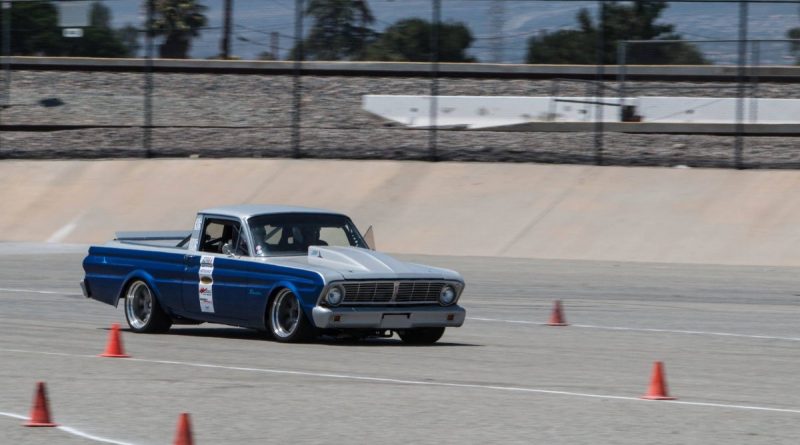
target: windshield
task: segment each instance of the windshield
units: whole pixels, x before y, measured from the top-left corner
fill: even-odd
[[[346,216],[340,215],[303,213],[290,213],[258,216],[251,218],[248,222],[254,241],[255,256],[307,255],[309,246],[335,246],[368,248],[366,243],[354,225]]]

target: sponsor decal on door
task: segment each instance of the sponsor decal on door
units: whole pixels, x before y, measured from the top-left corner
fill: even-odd
[[[202,256],[200,261],[198,291],[200,307],[202,312],[214,313],[213,298],[213,280],[214,260],[214,256]]]

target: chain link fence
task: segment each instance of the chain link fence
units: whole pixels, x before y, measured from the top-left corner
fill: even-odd
[[[796,85],[800,73],[777,76],[767,67],[789,67],[797,63],[798,41],[784,38],[796,22],[799,2],[707,3],[670,2],[662,22],[671,18],[683,40],[617,40],[601,26],[592,45],[580,47],[590,66],[529,66],[532,43],[581,29],[575,17],[583,7],[594,20],[615,2],[555,2],[549,1],[449,0],[352,2],[370,9],[338,29],[349,32],[349,42],[325,34],[319,24],[321,3],[308,0],[199,0],[205,20],[197,24],[184,54],[189,61],[169,62],[179,47],[162,31],[146,32],[160,19],[159,1],[33,2],[2,2],[2,110],[0,114],[0,158],[39,157],[138,157],[197,156],[355,158],[427,160],[586,163],[628,165],[677,165],[747,168],[769,167],[798,168],[800,161],[795,128],[758,129],[761,99],[800,99]],[[629,118],[638,114],[635,105],[650,97],[728,98],[734,114],[730,125],[698,130],[695,125],[650,127]],[[695,72],[711,67],[724,67],[714,76],[704,76],[640,65],[688,59],[674,56],[683,51],[703,63]],[[43,31],[29,19],[34,8],[52,9],[58,25]],[[543,118],[513,101],[541,97],[551,98]],[[381,98],[395,108],[393,119],[367,108],[370,98]],[[550,111],[568,109],[581,115],[571,122],[558,121]],[[22,54],[85,57],[79,60],[27,59]],[[486,105],[460,105],[463,96],[486,100]],[[109,41],[120,42],[125,53],[110,55]],[[769,27],[774,38],[757,38]],[[500,122],[495,126],[481,124],[481,119]]]

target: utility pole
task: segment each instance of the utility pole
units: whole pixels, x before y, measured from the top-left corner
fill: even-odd
[[[270,50],[273,60],[280,60],[279,47],[279,33],[274,31],[270,33]]]
[[[221,44],[220,59],[229,59],[230,55],[230,43],[233,1],[234,0],[224,0],[223,30]]]
[[[2,0],[2,26],[3,30],[2,34],[3,78],[3,88],[2,107],[7,108],[10,104],[11,72],[10,66],[11,48],[11,21],[12,3],[7,0]]]
[[[498,64],[503,62],[504,55],[503,53],[504,49],[503,32],[505,9],[505,4],[504,0],[492,0],[488,10],[491,38],[490,43],[491,41],[492,62]]]

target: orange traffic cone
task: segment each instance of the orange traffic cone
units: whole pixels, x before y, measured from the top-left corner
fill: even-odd
[[[100,354],[99,356],[103,357],[126,358],[131,356],[124,354],[119,330],[121,326],[117,323],[112,324],[106,348],[104,353]]]
[[[555,300],[553,310],[550,319],[548,323],[549,326],[567,326],[568,324],[563,314],[562,308],[560,300]]]
[[[655,400],[674,400],[675,398],[669,396],[662,362],[656,361],[654,364],[651,380],[647,394],[641,397],[644,399]]]
[[[174,441],[174,445],[193,445],[193,439],[191,429],[190,421],[190,417],[188,413],[181,413],[178,424],[176,435]]]
[[[46,393],[45,384],[41,381],[37,383],[37,388],[32,409],[31,408],[30,420],[24,424],[24,426],[33,427],[54,427],[58,425],[51,421]]]

